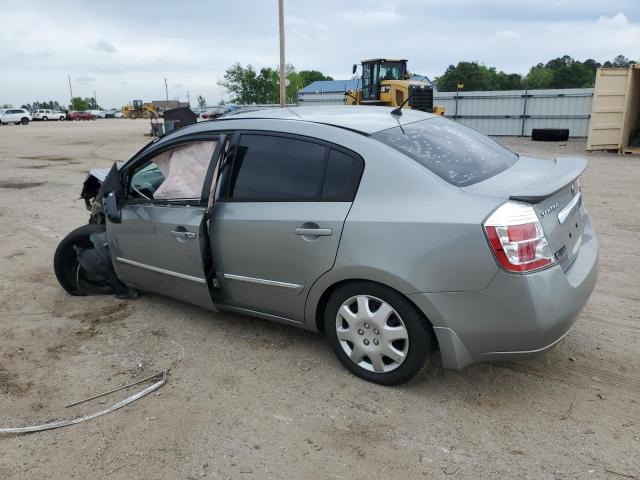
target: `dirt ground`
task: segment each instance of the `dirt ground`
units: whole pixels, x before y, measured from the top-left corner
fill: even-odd
[[[81,425],[36,434],[0,436],[0,479],[272,478],[349,479],[386,478],[564,478],[640,479],[640,159],[609,154],[587,154],[591,165],[580,182],[600,240],[600,275],[596,289],[574,329],[553,351],[527,363],[475,365],[461,372],[442,371],[437,361],[408,386],[387,388],[360,381],[342,368],[321,336],[289,327],[231,314],[217,314],[164,297],[145,295],[134,301],[120,301],[111,296],[71,298],[58,286],[52,268],[53,253],[60,239],[89,217],[78,194],[87,169],[126,159],[148,141],[146,121],[102,120],[91,122],[52,122],[0,128],[0,427],[19,426],[98,411],[135,392],[136,388],[66,410],[63,405],[171,367],[168,383],[157,392],[123,409]],[[529,139],[501,138],[502,142],[519,152],[549,156],[584,155],[585,140],[562,143],[532,143]]]

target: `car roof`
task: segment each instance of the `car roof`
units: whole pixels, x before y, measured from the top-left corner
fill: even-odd
[[[210,122],[226,121],[238,119],[276,119],[316,123],[334,126],[358,132],[369,135],[380,131],[407,124],[436,117],[435,115],[415,110],[403,109],[401,115],[391,115],[393,108],[377,106],[361,106],[329,105],[325,106],[278,108],[269,108],[257,110],[245,111],[240,110],[230,115],[213,120]]]

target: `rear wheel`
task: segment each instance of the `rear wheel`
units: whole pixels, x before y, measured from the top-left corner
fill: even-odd
[[[90,239],[91,234],[97,232],[104,231],[104,226],[97,224],[87,224],[72,231],[62,240],[58,246],[54,255],[54,270],[57,278],[60,284],[66,291],[72,295],[85,295],[88,293],[94,293],[98,290],[104,293],[110,293],[112,289],[108,281],[102,278],[99,279],[93,278],[80,266],[77,255],[79,249],[92,249],[93,245]]]
[[[44,116],[43,118],[42,116],[42,121],[48,121],[48,117]]]
[[[340,287],[332,294],[325,309],[324,324],[327,338],[334,352],[343,365],[354,374],[369,381],[386,385],[395,385],[407,382],[419,373],[428,357],[433,353],[435,342],[434,334],[427,322],[417,309],[403,296],[390,288],[370,282],[353,282]]]
[[[20,122],[23,125],[27,125],[29,122],[28,118],[24,117],[23,117]]]

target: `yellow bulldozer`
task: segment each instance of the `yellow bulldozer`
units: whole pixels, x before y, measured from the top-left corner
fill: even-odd
[[[145,103],[141,100],[133,100],[131,104],[124,105],[121,110],[123,115],[128,118],[134,119],[141,118],[149,119],[150,118],[158,118],[158,111],[156,107],[153,103]]]
[[[374,105],[407,108],[419,110],[444,116],[444,106],[433,106],[433,87],[425,82],[417,81],[412,81],[407,73],[407,59],[383,59],[362,60],[362,75],[357,89],[346,92],[345,97],[346,104],[353,105]],[[355,75],[358,66],[354,64],[352,73]]]

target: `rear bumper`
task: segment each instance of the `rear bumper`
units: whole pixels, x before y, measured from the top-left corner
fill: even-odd
[[[487,288],[476,292],[421,293],[412,295],[412,299],[431,321],[438,339],[445,368],[460,369],[472,363],[493,360],[514,360],[527,358],[550,349],[568,333],[588,299],[596,283],[598,252],[597,240],[588,216],[578,257],[565,273],[559,265],[527,275],[514,275],[500,270]]]

